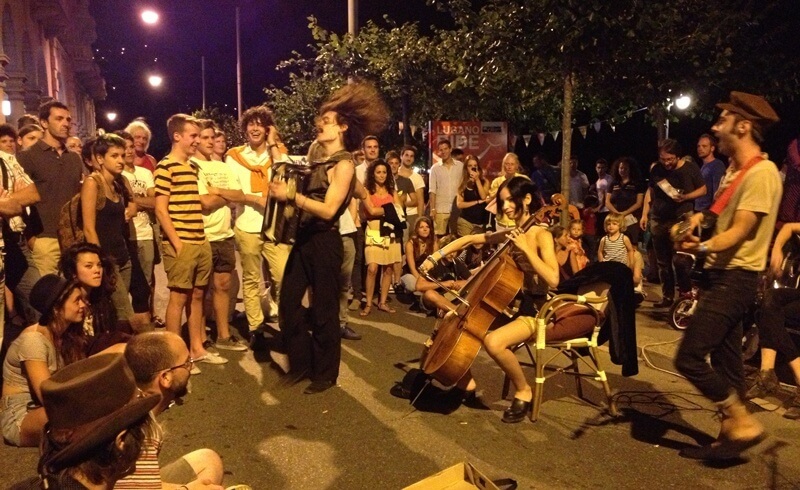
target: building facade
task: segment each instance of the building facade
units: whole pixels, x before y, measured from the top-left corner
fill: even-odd
[[[18,117],[25,113],[36,114],[38,107],[43,101],[54,99],[61,101],[70,108],[74,126],[72,134],[84,137],[94,134],[96,130],[95,113],[95,102],[106,98],[105,82],[93,57],[92,44],[96,39],[95,23],[89,12],[89,0],[0,0],[0,98],[3,102],[1,119],[15,125]]]

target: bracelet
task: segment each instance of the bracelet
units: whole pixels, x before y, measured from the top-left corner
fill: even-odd
[[[188,486],[186,485],[180,485],[182,486],[178,487],[178,490],[184,490],[182,489],[189,490]]]
[[[707,242],[703,242],[699,244],[699,246],[698,251],[702,254],[707,254],[708,252],[708,247]]]
[[[444,258],[445,256],[445,255],[442,250],[443,249],[440,249],[436,252],[439,253],[440,257],[440,258]]]
[[[434,265],[438,263],[438,260],[432,255],[428,255],[425,260],[427,261],[431,261]]]

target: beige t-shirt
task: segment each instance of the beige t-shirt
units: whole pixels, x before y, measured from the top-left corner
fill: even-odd
[[[733,247],[725,251],[709,254],[705,262],[705,268],[715,269],[761,271],[765,268],[770,243],[775,227],[778,209],[782,194],[782,182],[776,165],[768,160],[763,160],[750,169],[717,220],[714,235],[719,234],[730,228],[736,210],[745,210],[757,213],[760,218],[757,228],[737,247]],[[728,173],[725,178],[735,178]]]

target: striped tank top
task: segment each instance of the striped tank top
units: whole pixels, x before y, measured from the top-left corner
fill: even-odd
[[[628,265],[628,259],[627,250],[624,243],[624,236],[621,232],[616,240],[612,240],[605,236],[603,237],[601,242],[603,249],[603,262],[612,261],[616,261]]]

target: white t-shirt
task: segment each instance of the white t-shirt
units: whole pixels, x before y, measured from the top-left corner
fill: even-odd
[[[241,230],[248,233],[260,233],[262,226],[264,209],[249,203],[247,204],[237,204],[237,217],[234,225]],[[245,195],[250,194],[255,194],[251,188],[251,171],[238,163],[233,157],[228,156],[225,161],[233,170],[238,179],[241,189]],[[254,167],[265,166],[270,162],[269,151],[264,151],[261,155],[257,155],[249,146],[245,146],[240,155],[246,160],[248,164]],[[289,158],[284,153],[282,159]],[[271,172],[268,172],[268,176],[271,177]]]
[[[196,159],[191,159],[200,169],[198,180],[198,190],[200,195],[208,195],[207,183],[220,189],[235,190],[240,190],[241,186],[238,178],[231,166],[224,162],[216,161],[203,161]],[[231,209],[227,204],[210,213],[203,212],[203,218],[206,237],[210,242],[221,241],[234,236],[231,224]]]
[[[414,187],[415,191],[425,188],[425,183],[423,178],[417,173],[412,171],[412,173],[408,177],[411,181]],[[419,208],[424,208],[424,203],[418,203],[418,206],[406,208],[406,216],[413,216],[419,214]]]
[[[612,178],[610,174],[606,174],[597,180],[595,185],[597,190],[598,199],[601,207],[599,212],[607,212],[609,211],[605,204],[606,196],[612,185]]]
[[[358,181],[363,185],[365,184],[366,172],[369,164],[365,161],[355,167],[355,175]]]
[[[429,177],[430,193],[435,194],[436,212],[447,214],[451,213],[457,193],[463,174],[463,163],[458,160],[453,160],[453,164],[449,167],[442,164],[436,165],[431,168]]]
[[[148,189],[154,189],[154,182],[153,173],[145,167],[135,166],[132,173],[127,168],[123,170],[123,175],[128,181],[133,191],[134,196],[139,197],[146,197]],[[147,210],[139,210],[137,214],[133,219],[134,228],[135,228],[137,241],[150,240],[154,239],[150,215]]]

